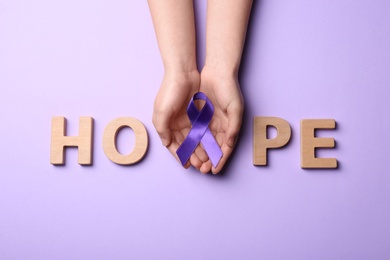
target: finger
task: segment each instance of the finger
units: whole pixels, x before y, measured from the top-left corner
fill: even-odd
[[[168,148],[169,150],[180,163],[182,163],[181,162],[176,152],[185,139],[185,137],[188,133],[190,129],[182,129],[184,130],[180,131],[173,132],[173,140],[171,144]],[[183,165],[186,169],[187,168],[191,165],[197,169],[199,169],[203,163],[195,153],[193,153],[190,157],[188,161]]]
[[[202,174],[205,174],[211,171],[212,165],[211,161],[209,159],[207,162],[203,163],[199,170]]]
[[[176,152],[182,142],[183,142],[184,138],[182,134],[180,132],[176,131],[174,132],[172,132],[173,138],[172,136],[172,141],[167,147],[167,148],[170,152],[176,159],[181,165],[181,162]],[[189,160],[182,166],[187,169],[191,166],[191,165]]]
[[[209,158],[207,154],[204,149],[203,145],[198,145],[194,152],[197,156],[202,162],[203,163],[207,162],[209,159]]]
[[[176,159],[181,165],[181,162],[176,153],[177,150],[180,145],[177,142],[173,141],[172,141],[168,147],[167,145],[167,148],[170,152]],[[190,160],[189,160],[182,166],[187,169],[191,166]]]
[[[167,113],[163,113],[156,111],[156,107],[153,116],[152,121],[157,132],[161,140],[163,145],[167,147],[171,144],[172,140],[171,135],[171,131],[169,127],[170,121],[171,116]]]
[[[226,131],[226,144],[232,148],[233,148],[236,142],[239,131],[241,127],[242,121],[242,117],[243,109],[240,107],[234,107],[227,111],[228,121],[228,125]]]
[[[202,167],[203,162],[193,153],[190,158],[189,160],[192,166],[196,168],[196,169],[200,169],[201,165]]]
[[[214,165],[211,169],[212,173],[214,174],[218,174],[222,169],[227,161],[233,150],[233,148],[226,144],[223,144],[223,145],[221,148],[223,155],[218,164],[215,168]]]
[[[197,155],[194,150],[194,152],[191,155],[188,161],[189,161],[191,165],[197,169],[199,169],[201,166],[203,162],[202,161]],[[185,128],[186,129],[183,129],[175,135],[176,140],[178,140],[178,143],[181,144],[184,142],[185,138],[185,136],[187,136],[190,130]],[[177,146],[176,150],[178,149],[180,145]],[[176,152],[175,150],[176,157],[178,158]],[[198,152],[198,153],[202,154],[199,152]],[[196,150],[198,147],[195,149]]]
[[[212,166],[211,169],[212,173],[215,174],[219,173],[221,171],[229,157],[233,150],[233,148],[229,146],[226,142],[226,135],[222,133],[216,135],[216,139],[221,148],[222,152],[222,156],[216,167]]]

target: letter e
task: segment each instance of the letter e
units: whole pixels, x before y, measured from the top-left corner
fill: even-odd
[[[332,138],[315,138],[315,129],[335,129],[336,123],[334,119],[305,119],[301,121],[301,168],[337,168],[337,158],[315,158],[315,148],[335,148],[335,140]]]

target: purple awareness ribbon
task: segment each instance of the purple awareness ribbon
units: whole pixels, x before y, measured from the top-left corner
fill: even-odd
[[[203,143],[202,144],[213,166],[216,167],[218,163],[222,156],[222,151],[211,132],[208,126],[212,118],[214,111],[214,106],[204,93],[198,91],[193,97],[189,104],[187,108],[187,113],[190,120],[192,124],[192,127],[188,135],[180,146],[176,152],[183,166],[187,162],[191,155],[194,151],[199,143]],[[205,104],[203,108],[199,111],[196,107],[194,103],[195,100],[204,100]]]

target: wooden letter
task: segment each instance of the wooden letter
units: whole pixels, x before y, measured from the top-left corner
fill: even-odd
[[[51,152],[50,163],[54,165],[65,165],[64,154],[64,147],[78,147],[78,163],[81,165],[92,165],[92,145],[93,123],[93,117],[79,117],[79,136],[66,136],[66,117],[56,116],[52,118],[51,141]]]
[[[146,129],[142,123],[138,120],[134,118],[128,117],[122,117],[112,120],[106,127],[103,136],[103,148],[106,155],[109,159],[115,163],[122,165],[129,165],[134,164],[138,162],[144,157],[147,150],[148,144],[148,137]],[[134,131],[135,137],[135,145],[134,149],[131,153],[127,155],[123,155],[118,152],[116,145],[116,138],[119,131],[125,127],[130,127]]]
[[[337,158],[315,158],[315,148],[335,148],[335,140],[332,138],[315,138],[315,129],[335,129],[335,124],[336,124],[334,119],[306,119],[301,121],[301,168],[337,168]]]
[[[291,135],[291,130],[290,126],[287,121],[283,119],[275,117],[254,117],[253,134],[253,165],[267,165],[267,148],[278,148],[282,147],[287,144],[290,139]],[[277,136],[271,140],[267,138],[267,126],[272,126],[276,128],[277,132]]]

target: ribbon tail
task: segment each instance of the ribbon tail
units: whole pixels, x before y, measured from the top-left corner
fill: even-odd
[[[203,145],[208,156],[214,168],[216,168],[219,162],[223,155],[222,151],[214,137],[209,129],[207,129],[207,130],[201,141],[202,145]]]
[[[181,164],[184,166],[191,156],[197,146],[198,142],[200,142],[193,138],[192,139],[191,130],[190,133],[187,137],[179,147],[176,152],[177,155],[180,160]]]

